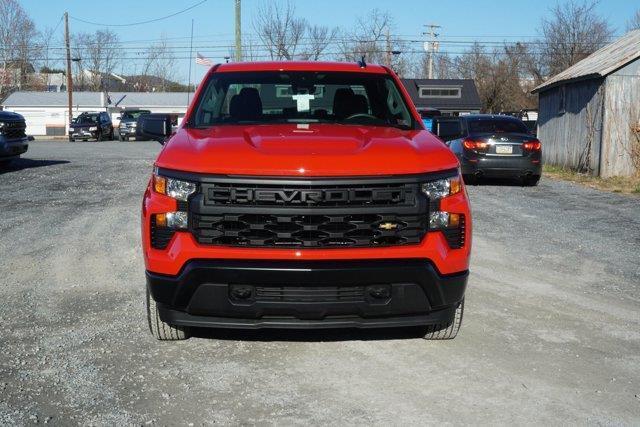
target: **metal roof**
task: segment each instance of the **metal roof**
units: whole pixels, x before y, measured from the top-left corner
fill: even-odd
[[[414,103],[418,109],[431,108],[449,110],[480,110],[482,105],[474,81],[470,79],[401,79],[402,82]],[[435,97],[423,98],[419,97],[419,88],[423,86],[432,87],[461,87],[461,98],[439,98]]]
[[[600,49],[581,61],[577,63],[551,78],[544,83],[535,88],[532,92],[533,93],[556,86],[564,82],[604,77],[621,68],[640,57],[640,30],[635,30],[629,32],[618,40]]]
[[[124,99],[118,106],[123,107],[187,107],[187,92],[109,92],[112,107],[123,95],[127,95]],[[2,104],[4,107],[52,107],[67,106],[68,98],[67,92],[42,92],[21,91],[10,94]],[[88,108],[104,108],[101,99],[101,92],[73,92],[73,105]]]

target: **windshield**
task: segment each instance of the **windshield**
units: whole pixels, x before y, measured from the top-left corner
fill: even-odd
[[[146,114],[150,114],[150,111],[144,110],[140,110],[142,111],[125,112],[122,114],[121,119],[124,120],[129,120],[129,119],[133,120],[137,120],[141,115]]]
[[[208,80],[198,101],[190,125],[196,127],[206,127],[214,125],[255,123],[324,123],[357,124],[414,128],[414,122],[408,108],[395,83],[389,76],[359,73],[315,72],[241,72],[215,74]]]
[[[469,132],[472,133],[528,133],[528,129],[523,123],[516,120],[492,119],[477,119],[475,120],[468,120]]]
[[[78,124],[93,124],[98,122],[98,114],[83,114],[79,116],[73,121],[73,123]]]

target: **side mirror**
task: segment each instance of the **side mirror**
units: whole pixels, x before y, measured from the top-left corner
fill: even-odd
[[[154,140],[163,145],[168,138],[172,134],[171,117],[169,114],[164,114],[157,113],[142,115],[137,119],[136,136],[137,139],[145,139]]]

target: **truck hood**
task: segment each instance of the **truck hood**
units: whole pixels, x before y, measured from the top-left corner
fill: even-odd
[[[404,130],[387,127],[323,124],[283,124],[285,125],[217,126],[206,129],[180,128],[165,145],[156,162],[157,167],[201,173],[232,175],[288,176],[338,176],[411,174],[437,171],[458,168],[458,161],[451,151],[436,137],[424,130]]]

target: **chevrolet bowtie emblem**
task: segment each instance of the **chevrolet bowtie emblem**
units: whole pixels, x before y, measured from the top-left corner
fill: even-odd
[[[378,228],[380,229],[389,230],[396,229],[398,226],[398,224],[389,222],[385,222],[387,223],[383,223],[379,224]]]

